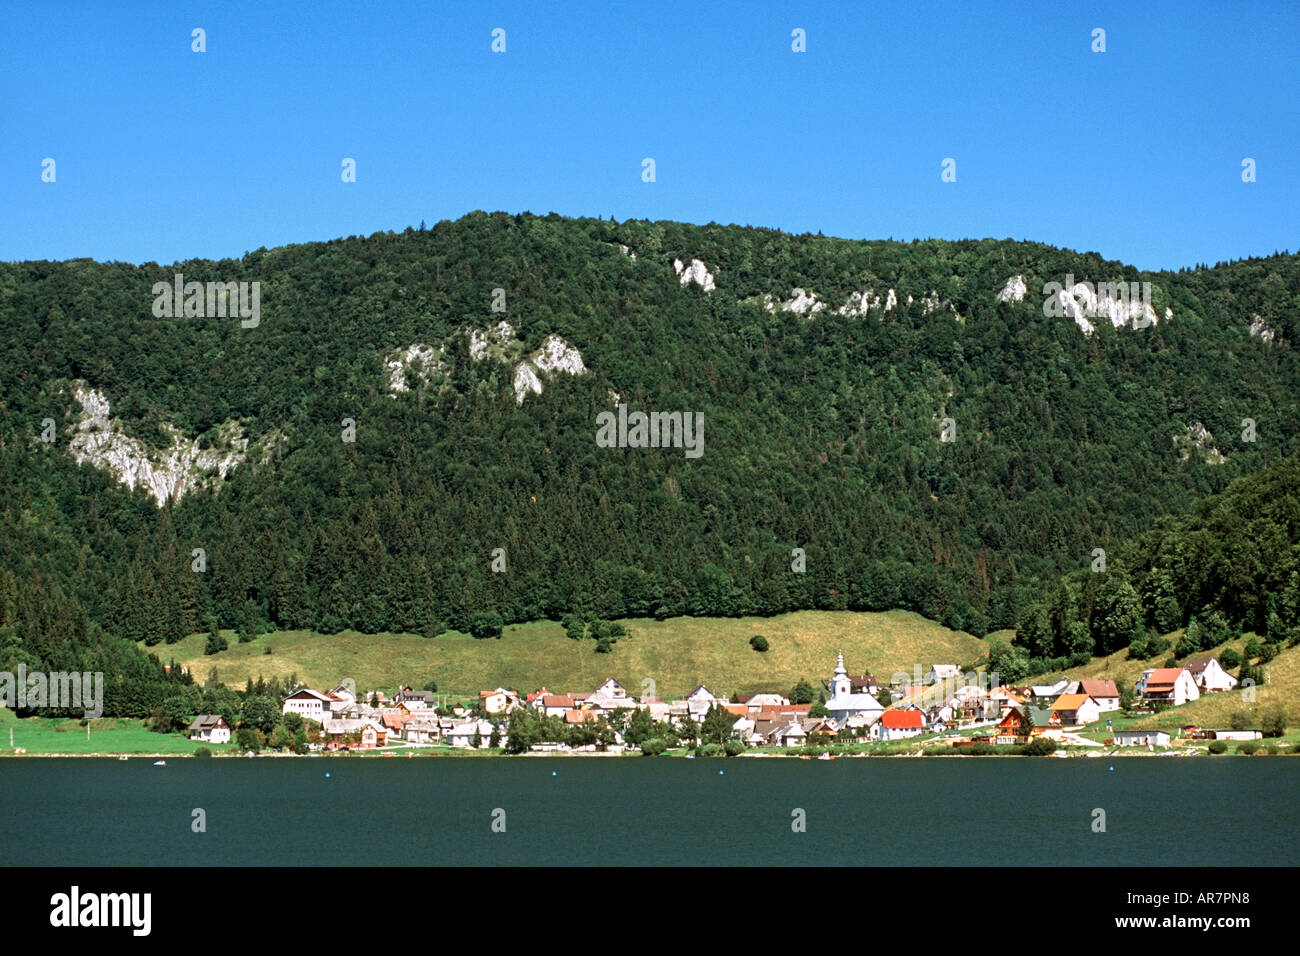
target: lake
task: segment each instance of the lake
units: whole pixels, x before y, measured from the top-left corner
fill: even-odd
[[[794,759],[480,758],[177,759],[155,768],[149,759],[0,759],[0,856],[9,865],[527,865],[692,864],[781,865],[1294,865],[1300,855],[1300,759],[1223,757],[1203,759],[1139,758],[1099,759],[961,758],[798,760]],[[206,811],[206,833],[191,831],[194,808]],[[1093,832],[1094,807],[1105,811],[1106,833]],[[806,833],[791,830],[797,808],[806,814]],[[505,833],[491,829],[495,810],[504,810]]]

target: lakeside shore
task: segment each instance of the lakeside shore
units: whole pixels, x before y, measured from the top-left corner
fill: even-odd
[[[431,749],[400,749],[299,754],[279,752],[235,753],[212,752],[209,758],[198,758],[194,753],[158,752],[76,752],[0,753],[0,759],[34,759],[67,758],[164,760],[173,759],[331,759],[362,758],[432,759],[441,758],[479,759],[500,758],[643,758],[642,752],[552,751],[509,754],[499,750]],[[1136,747],[1107,750],[1085,749],[1058,750],[1040,757],[1097,759],[1102,757],[1149,758],[1180,757],[1247,756],[1230,752],[1216,756],[1204,748],[1174,748],[1152,752]],[[951,753],[926,753],[919,749],[902,752],[866,752],[833,754],[830,759],[881,758],[928,758],[997,759],[1035,756],[1018,752],[963,754],[957,748]],[[760,759],[773,758],[818,760],[818,756],[793,752],[755,751],[736,754],[737,758]],[[667,759],[735,759],[723,757],[698,757],[691,752],[659,754]],[[1272,754],[1260,750],[1250,756],[1285,756],[1297,751],[1292,749]]]

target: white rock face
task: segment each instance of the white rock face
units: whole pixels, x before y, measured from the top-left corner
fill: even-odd
[[[179,501],[187,492],[224,478],[229,471],[245,461],[248,443],[237,425],[224,428],[225,449],[200,449],[196,441],[188,439],[177,429],[164,425],[171,438],[171,446],[161,450],[150,448],[143,442],[122,432],[110,415],[110,405],[104,393],[77,382],[73,395],[82,407],[69,447],[76,461],[111,471],[131,490],[142,486],[161,508],[169,500]]]
[[[544,378],[560,374],[579,375],[588,372],[580,352],[559,336],[552,334],[543,341],[542,345],[524,360],[516,364],[512,381],[517,404],[521,404],[529,394],[542,394]],[[471,358],[478,362],[487,359],[503,362],[511,361],[506,348],[516,342],[516,330],[507,321],[502,321],[485,332],[475,329],[469,329]]]
[[[1277,340],[1277,333],[1259,314],[1253,315],[1249,330],[1250,336],[1260,338],[1263,343],[1272,344]]]
[[[624,255],[633,260],[637,259],[635,253],[630,250],[628,246],[621,244],[618,247]]]
[[[1151,304],[1136,298],[1127,299],[1120,295],[1114,295],[1102,285],[1100,293],[1086,283],[1080,282],[1069,289],[1058,292],[1055,296],[1065,314],[1071,317],[1089,337],[1096,330],[1091,318],[1108,317],[1115,328],[1128,325],[1138,318],[1151,325],[1157,324],[1159,319]],[[1166,319],[1172,318],[1172,311],[1166,308]]]
[[[872,308],[878,308],[880,304],[880,299],[878,295],[874,295],[871,289],[852,292],[844,304],[836,310],[838,315],[853,317],[865,317]]]
[[[811,315],[825,308],[825,303],[821,302],[814,293],[809,293],[801,288],[794,288],[792,292],[792,298],[782,305],[782,310],[792,312],[801,315]]]
[[[526,396],[530,393],[540,395],[542,391],[542,384],[533,365],[528,362],[522,362],[517,366],[513,383],[517,404],[521,404]]]
[[[414,344],[404,349],[400,349],[388,356],[384,364],[388,371],[388,386],[391,392],[408,392],[407,373],[410,365],[418,360],[423,366],[419,376],[422,381],[427,383],[435,372],[447,370],[442,350],[421,344]]]
[[[479,330],[475,329],[471,329],[469,333],[469,351],[472,360],[479,361],[483,359],[487,356],[487,339],[485,334]]]
[[[1194,454],[1207,465],[1222,465],[1229,459],[1215,447],[1212,433],[1200,421],[1193,421],[1187,424],[1187,434],[1183,436],[1175,436],[1173,440],[1182,461],[1188,461]]]
[[[1023,300],[1028,290],[1025,280],[1023,275],[1016,275],[1008,279],[1004,287],[997,295],[997,302],[1018,302]]]
[[[891,288],[888,291],[886,299],[885,310],[887,313],[897,307],[897,296],[895,290]]]
[[[705,292],[712,292],[716,288],[714,276],[708,271],[703,262],[697,259],[692,259],[689,266],[684,266],[680,259],[675,259],[673,263],[674,270],[678,275],[683,286],[687,285],[693,282],[701,286]]]
[[[556,334],[547,337],[542,346],[531,357],[532,362],[540,372],[548,374],[564,373],[571,375],[578,375],[587,372],[580,352]]]
[[[476,362],[491,357],[501,358],[502,350],[515,341],[516,335],[515,328],[507,321],[503,320],[484,331],[477,329],[468,329],[470,358]]]
[[[541,395],[543,387],[541,376],[550,377],[559,374],[579,375],[587,373],[587,369],[579,351],[557,335],[550,335],[544,341],[541,347],[516,367],[513,383],[517,404],[521,404],[529,393]]]

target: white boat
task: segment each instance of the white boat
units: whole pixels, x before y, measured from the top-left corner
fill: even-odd
[[[822,760],[830,760],[835,759],[828,753],[824,753],[820,755],[815,759]]]
[[[128,759],[127,755],[124,754],[119,756],[119,760],[124,761]]]
[[[164,760],[158,760],[160,761],[156,761],[152,764],[155,766],[164,766],[166,765]]]

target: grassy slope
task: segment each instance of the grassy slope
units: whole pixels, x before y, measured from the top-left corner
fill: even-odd
[[[1259,727],[1258,716],[1265,709],[1280,705],[1287,712],[1289,729],[1300,729],[1300,647],[1283,650],[1266,668],[1269,676],[1268,684],[1255,688],[1255,702],[1245,702],[1241,691],[1221,692],[1205,695],[1193,702],[1125,725],[1137,729],[1158,729],[1172,731],[1186,724],[1217,728],[1228,728],[1230,715],[1237,710],[1246,710],[1255,715],[1255,727]],[[1146,668],[1161,667],[1168,653],[1148,661],[1130,660],[1126,649],[1106,657],[1095,659],[1088,665],[1033,678],[1034,684],[1049,684],[1063,676],[1074,678],[1114,679],[1118,686],[1133,684]],[[1241,652],[1250,634],[1241,639],[1226,643],[1212,650],[1199,652],[1195,656],[1217,656],[1228,647]],[[1174,644],[1183,631],[1167,635]]]
[[[543,684],[555,692],[592,690],[611,675],[639,696],[644,678],[654,679],[659,698],[668,699],[686,694],[699,682],[719,694],[790,689],[799,679],[827,680],[842,650],[850,673],[872,672],[881,681],[896,671],[928,670],[933,663],[957,663],[967,668],[985,652],[985,642],[908,612],[869,613],[802,611],[771,618],[624,620],[628,633],[609,654],[594,653],[594,642],[567,639],[558,623],[544,621],[508,626],[502,639],[481,641],[453,632],[428,641],[416,635],[362,635],[350,631],[328,636],[298,631],[265,635],[246,645],[232,642],[227,652],[204,656],[204,635],[193,635],[177,644],[152,648],[165,662],[173,658],[189,667],[196,680],[205,680],[214,665],[222,682],[239,687],[250,677],[295,674],[313,686],[326,688],[349,676],[361,689],[392,688],[400,681],[418,686],[434,678],[442,691],[464,697],[500,685],[528,692]],[[760,654],[748,647],[749,638],[757,633],[768,637],[770,651]]]

